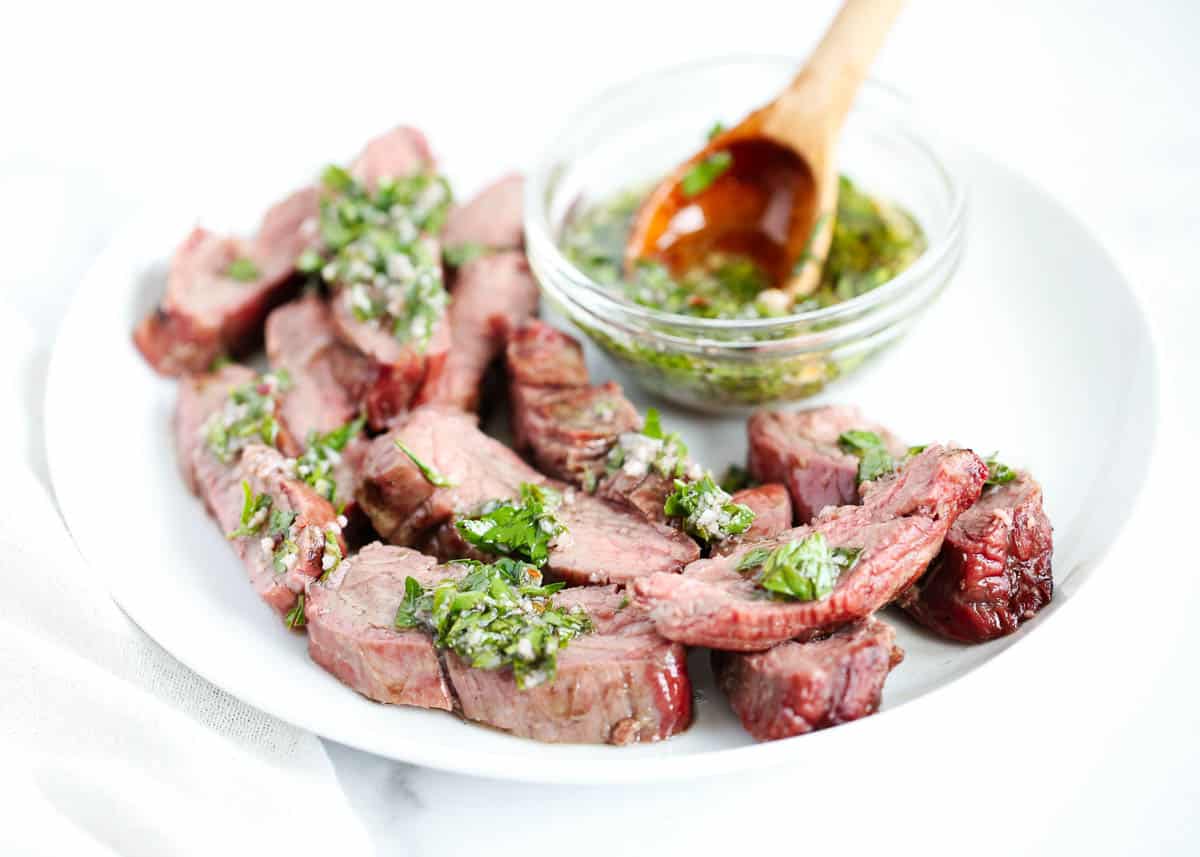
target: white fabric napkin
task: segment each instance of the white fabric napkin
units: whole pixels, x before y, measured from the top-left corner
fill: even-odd
[[[188,670],[146,637],[111,601],[103,582],[81,560],[45,485],[28,465],[40,466],[40,409],[42,366],[30,327],[0,300],[7,336],[0,340],[0,387],[17,406],[0,424],[0,449],[6,453],[0,500],[0,570],[5,588],[0,600],[0,752],[4,775],[0,784],[0,853],[7,855],[191,855],[281,853],[292,855],[368,855],[372,846],[349,805],[319,739],[237,701]],[[124,545],[137,543],[136,521],[114,540]]]

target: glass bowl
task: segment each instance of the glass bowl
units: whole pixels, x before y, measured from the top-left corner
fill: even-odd
[[[707,130],[719,119],[729,125],[771,98],[788,82],[800,64],[793,57],[735,57],[694,63],[656,72],[612,89],[582,107],[547,148],[525,186],[526,250],[534,273],[549,301],[650,391],[688,407],[717,412],[800,400],[818,393],[878,355],[898,339],[950,281],[962,255],[965,231],[966,193],[904,97],[884,85],[869,81],[859,94],[838,144],[839,168],[868,193],[893,201],[912,214],[925,232],[928,248],[906,271],[868,293],[836,305],[785,316],[746,320],[694,318],[633,304],[579,270],[558,248],[564,226],[576,212],[621,190],[652,183],[702,145]]]

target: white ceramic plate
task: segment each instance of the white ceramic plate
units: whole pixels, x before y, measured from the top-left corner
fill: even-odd
[[[664,744],[624,748],[544,745],[459,721],[448,714],[374,704],[346,688],[307,659],[304,636],[285,632],[277,617],[254,596],[233,553],[178,477],[169,430],[175,385],[152,374],[131,345],[130,331],[161,290],[167,254],[194,221],[198,209],[162,211],[126,232],[103,253],[81,285],[55,345],[47,397],[47,441],[54,486],[68,525],[94,572],[105,577],[117,602],[153,639],[213,683],[262,710],[334,740],[392,758],[457,772],[534,781],[596,783],[687,777],[814,759],[902,720],[888,711],[902,705],[937,719],[939,697],[955,691],[953,680],[986,664],[1016,642],[1036,647],[1039,629],[1087,582],[1124,523],[1144,479],[1156,426],[1156,378],[1151,335],[1129,288],[1102,248],[1057,204],[1012,172],[976,155],[964,155],[960,169],[973,194],[968,252],[956,281],[906,340],[882,361],[831,394],[831,399],[854,402],[913,442],[951,438],[1032,470],[1042,482],[1055,533],[1056,601],[1014,637],[975,647],[941,642],[894,615],[907,658],[888,680],[883,713],[853,724],[772,744],[755,745],[741,729],[712,683],[704,656],[691,659],[699,700],[692,729]],[[664,422],[681,430],[701,461],[718,471],[745,456],[743,420],[695,417],[664,407]],[[214,227],[250,226],[272,195],[241,187],[202,213]],[[590,353],[594,379],[617,376],[636,399],[639,393],[595,352]]]

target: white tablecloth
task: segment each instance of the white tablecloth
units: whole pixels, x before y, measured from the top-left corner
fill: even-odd
[[[614,2],[595,7],[496,4],[279,6],[215,1],[203,7],[127,3],[25,6],[0,60],[6,132],[0,136],[0,293],[30,325],[23,335],[6,309],[0,392],[21,378],[0,439],[9,456],[0,506],[0,567],[11,581],[0,612],[0,733],[5,741],[0,853],[62,854],[77,841],[127,854],[249,853],[256,842],[293,853],[361,853],[360,819],[381,854],[516,853],[560,847],[577,854],[747,852],[757,847],[852,852],[919,844],[925,853],[1195,853],[1200,850],[1200,724],[1195,676],[1200,580],[1190,546],[1193,460],[1200,427],[1195,256],[1200,188],[1200,115],[1195,111],[1200,5],[1190,2],[921,2],[908,9],[877,68],[880,76],[913,94],[960,138],[1022,169],[1082,216],[1110,248],[1147,307],[1158,338],[1164,381],[1164,426],[1155,469],[1136,518],[1078,603],[1038,631],[1044,646],[1014,648],[995,664],[997,681],[1021,681],[1019,697],[994,697],[984,685],[898,746],[865,748],[842,768],[799,777],[788,771],[714,781],[617,789],[516,786],[420,770],[324,743],[245,708],[190,674],[131,627],[75,558],[46,503],[39,392],[53,331],[79,274],[120,223],[164,193],[202,193],[207,172],[240,158],[266,164],[287,160],[289,137],[320,135],[331,153],[346,152],[380,126],[400,118],[445,129],[435,142],[446,162],[462,164],[485,145],[499,170],[524,162],[577,96],[654,65],[719,53],[754,51],[797,54],[815,37],[832,4]]]

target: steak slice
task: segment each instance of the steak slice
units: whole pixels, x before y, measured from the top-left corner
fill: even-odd
[[[624,744],[659,741],[684,730],[690,724],[692,697],[684,647],[661,638],[643,611],[631,604],[615,586],[567,588],[554,598],[562,606],[581,605],[589,614],[596,630],[573,640],[558,653],[556,680],[523,691],[517,688],[510,668],[490,671],[470,668],[453,653],[446,654],[447,671],[465,717],[522,736],[546,742]]]
[[[290,293],[296,258],[316,241],[317,191],[307,187],[282,200],[267,212],[256,235],[250,240],[220,236],[197,226],[175,251],[168,274],[165,292],[158,306],[135,329],[133,340],[147,362],[159,373],[170,376],[207,370],[221,353],[242,353],[255,344],[267,313]],[[250,260],[252,280],[238,279],[230,275],[230,266],[237,260]]]
[[[750,527],[745,533],[728,538],[714,545],[712,549],[712,555],[723,555],[736,550],[740,545],[750,542],[773,537],[791,529],[793,519],[791,502],[786,488],[779,484],[768,484],[741,490],[732,495],[731,502],[746,505],[754,512],[755,517]]]
[[[204,499],[213,483],[230,469],[209,453],[205,445],[204,427],[209,417],[221,410],[232,391],[253,381],[257,374],[250,368],[235,364],[228,364],[215,372],[189,375],[180,380],[174,421],[175,443],[178,465],[189,490]]]
[[[368,379],[369,370],[364,359],[337,338],[329,306],[316,295],[309,295],[273,310],[266,322],[266,349],[271,368],[287,370],[292,383],[281,404],[280,418],[293,438],[307,439],[311,433],[325,434],[338,428],[357,417],[359,401]]]
[[[941,554],[922,578],[898,600],[900,605],[919,623],[943,636],[964,642],[981,642],[1011,633],[1050,601],[1054,590],[1051,563],[1053,547],[1052,526],[1043,509],[1041,486],[1026,473],[1020,472],[1011,483],[986,488],[978,502],[958,518],[948,532]]]
[[[266,495],[271,501],[269,512],[284,513],[292,518],[285,533],[273,536],[268,531],[268,517],[265,512],[259,531],[252,535],[232,539],[253,587],[259,596],[283,616],[291,610],[308,582],[319,578],[324,571],[327,533],[337,541],[337,551],[330,554],[329,569],[346,551],[337,514],[332,505],[305,483],[293,477],[292,463],[275,450],[259,443],[245,448],[223,484],[208,500],[224,533],[230,534],[239,527],[243,504],[242,481],[246,482],[254,495]],[[286,556],[277,567],[274,558],[283,539],[289,539],[295,544],[294,556]]]
[[[457,514],[470,513],[491,499],[518,496],[520,482],[540,483],[544,479],[507,447],[478,430],[475,415],[437,405],[425,405],[409,413],[392,431],[373,440],[364,461],[358,500],[381,536],[391,543],[411,546],[421,544],[436,528]],[[433,486],[406,454],[397,448],[396,441],[402,441],[423,463],[455,483],[448,487]]]
[[[611,381],[601,385],[590,386],[581,346],[576,340],[540,321],[530,321],[521,327],[509,341],[506,352],[516,447],[529,453],[539,469],[553,477],[582,486],[594,485],[604,474],[606,457],[621,433],[638,429],[642,423],[637,412],[625,397],[619,385]]]
[[[404,597],[406,577],[412,576],[428,587],[449,576],[445,569],[439,569],[433,559],[409,549],[373,543],[345,561],[326,580],[308,585],[305,608],[310,654],[312,660],[360,694],[378,702],[453,710],[453,696],[440,665],[438,654],[429,636],[420,630],[397,630],[394,626],[395,614]]]
[[[680,575],[657,574],[636,581],[633,588],[663,636],[688,644],[737,651],[754,651],[864,618],[888,603],[915,581],[938,552],[947,531],[960,514],[977,500],[987,475],[987,466],[973,452],[932,446],[910,460],[897,475],[867,485],[863,505],[827,509],[812,526],[802,526],[752,545],[771,548],[821,531],[831,548],[860,549],[856,562],[840,576],[831,595],[815,601],[776,600],[736,567],[751,545],[744,545],[728,555],[694,562]]]
[[[822,639],[805,642],[787,641],[765,652],[747,654],[715,651],[711,657],[717,681],[746,730],[758,741],[775,740],[834,726],[873,714],[879,708],[883,685],[891,669],[903,659],[903,651],[896,646],[893,628],[872,617],[841,628]]]
[[[641,475],[631,474],[622,469],[618,469],[600,479],[596,489],[596,496],[615,502],[622,502],[631,506],[649,520],[663,522],[667,520],[664,510],[666,499],[674,490],[674,478],[665,476],[651,468]]]
[[[827,406],[795,412],[756,411],[748,422],[749,449],[748,466],[753,477],[760,482],[778,482],[786,485],[791,495],[796,523],[810,523],[825,507],[854,504],[860,500],[856,478],[860,459],[838,447],[838,438],[843,432],[860,429],[877,433],[894,456],[901,457],[907,450],[887,429],[863,418],[858,409],[851,406]]]
[[[426,138],[422,132],[412,126],[399,126],[369,141],[350,167],[350,174],[373,190],[381,180],[407,176],[420,172],[429,172],[436,169],[436,161]]]
[[[565,581],[571,585],[616,583],[623,584],[653,573],[677,573],[700,556],[700,549],[694,541],[676,529],[647,520],[628,507],[598,499],[559,484],[550,484],[552,488],[562,491],[562,502],[556,513],[558,520],[566,529],[551,543],[544,569],[548,578]],[[428,549],[444,560],[471,558],[487,561],[495,559],[464,540],[452,521],[439,528]]]
[[[472,411],[478,406],[481,385],[487,369],[502,351],[509,333],[538,311],[538,289],[523,253],[518,250],[482,256],[465,265],[459,272],[447,316],[451,346],[444,361],[434,362],[416,399],[418,404],[436,403]]]
[[[271,312],[266,324],[266,343],[268,358],[273,368],[287,370],[292,387],[285,393],[281,402],[279,418],[288,434],[309,444],[313,435],[323,435],[340,428],[357,417],[359,403],[371,372],[362,356],[339,341],[335,334],[329,306],[314,294],[286,304]],[[347,443],[333,469],[337,501],[345,504],[344,513],[353,518],[357,510],[355,496],[360,468],[369,442],[360,434]]]
[[[523,242],[523,180],[520,174],[514,173],[504,176],[486,187],[464,205],[455,207],[450,211],[443,233],[443,245],[451,249],[464,244],[476,244],[495,249],[509,249],[520,248]]]
[[[403,343],[373,320],[360,320],[353,310],[351,292],[340,288],[331,299],[332,321],[339,338],[361,356],[365,367],[362,406],[371,428],[384,431],[399,417],[408,411],[427,376],[439,374],[450,348],[450,331],[447,318],[443,316],[436,324],[429,342],[422,348],[411,342]]]

